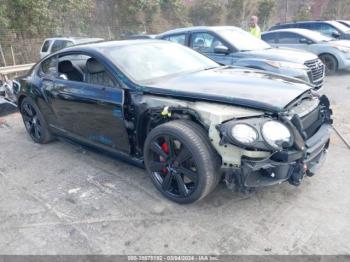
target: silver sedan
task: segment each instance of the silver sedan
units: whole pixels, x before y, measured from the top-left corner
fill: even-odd
[[[314,31],[303,29],[296,29],[283,29],[266,32],[262,34],[262,39],[275,47],[292,48],[300,49],[314,53],[319,56],[319,57],[326,66],[328,73],[333,73],[337,71],[350,68],[350,40],[336,40]]]

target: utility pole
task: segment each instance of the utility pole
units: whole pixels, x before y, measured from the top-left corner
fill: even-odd
[[[285,0],[285,22],[287,22],[288,10],[288,0]]]

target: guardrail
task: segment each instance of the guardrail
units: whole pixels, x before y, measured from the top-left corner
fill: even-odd
[[[0,67],[0,75],[6,77],[7,75],[15,73],[24,71],[28,71],[34,64],[35,63],[30,63],[32,64],[16,65],[12,66]]]

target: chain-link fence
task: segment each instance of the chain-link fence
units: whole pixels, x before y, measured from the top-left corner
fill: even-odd
[[[66,28],[56,33],[43,33],[35,36],[34,38],[26,36],[25,32],[9,30],[5,33],[0,34],[0,66],[6,66],[31,63],[38,61],[40,57],[40,50],[46,38],[59,37],[83,37],[102,38],[106,40],[120,40],[125,39],[132,35],[139,34],[157,34],[173,28],[182,27],[183,25],[179,24],[167,25],[159,23],[153,23],[149,26],[134,23],[134,24],[115,26],[94,25],[84,32],[81,32],[80,28]]]
[[[79,0],[62,1],[62,6],[66,6],[68,1],[79,5],[83,2],[89,2],[94,3],[90,9],[85,8],[75,9],[70,7],[63,12],[57,12],[50,10],[48,14],[41,12],[43,8],[41,4],[37,6],[37,10],[24,20],[29,22],[16,27],[9,22],[17,19],[17,12],[12,10],[19,4],[13,6],[5,12],[1,4],[4,0],[0,0],[0,67],[5,66],[32,63],[37,61],[40,57],[40,50],[45,38],[58,37],[74,37],[78,36],[103,38],[107,40],[115,40],[124,39],[133,34],[156,34],[175,28],[193,25],[232,25],[247,29],[250,15],[258,15],[260,19],[260,27],[265,30],[275,23],[289,20],[318,19],[324,16],[339,19],[350,18],[348,0],[263,0],[222,0],[218,1],[204,0],[179,0],[165,1],[147,0],[143,1],[129,0]],[[42,17],[56,17],[51,24],[40,23],[40,18],[36,19],[38,11]],[[7,27],[1,27],[2,18],[6,17],[6,12],[11,12],[15,14],[7,23]],[[25,11],[19,9],[24,17],[30,6]],[[12,30],[8,28],[25,28],[21,30]],[[85,11],[85,16],[78,15],[81,11]],[[24,0],[20,2],[29,2]],[[12,3],[10,0],[5,1]],[[43,0],[39,3],[46,2]],[[32,23],[33,19],[36,23]]]
[[[42,34],[38,35],[33,38],[23,36],[22,32],[16,31],[8,31],[4,34],[0,34],[0,66],[7,66],[31,63],[36,62],[40,57],[40,50],[45,38],[56,37],[96,37],[108,40],[125,39],[129,35],[136,33],[144,33],[144,31],[132,31],[132,26],[119,27],[99,26],[95,26],[90,28],[88,33],[75,33],[79,30],[73,30],[55,34]]]

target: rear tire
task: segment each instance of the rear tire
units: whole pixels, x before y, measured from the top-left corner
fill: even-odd
[[[145,142],[144,151],[144,160],[146,169],[157,189],[167,198],[178,203],[191,203],[200,200],[209,194],[217,185],[220,179],[219,171],[220,161],[208,138],[208,136],[200,126],[190,121],[175,120],[161,125],[153,129],[148,135]]]
[[[20,110],[26,130],[33,140],[33,141],[37,143],[44,144],[51,142],[54,138],[52,134],[48,128],[48,126],[42,114],[34,101],[31,98],[27,97],[22,100],[20,106]]]
[[[336,58],[333,55],[329,54],[322,54],[324,55],[320,55],[320,57],[319,57],[324,64],[325,64],[326,68],[326,73],[327,75],[331,75],[336,73],[338,69],[338,62]]]

